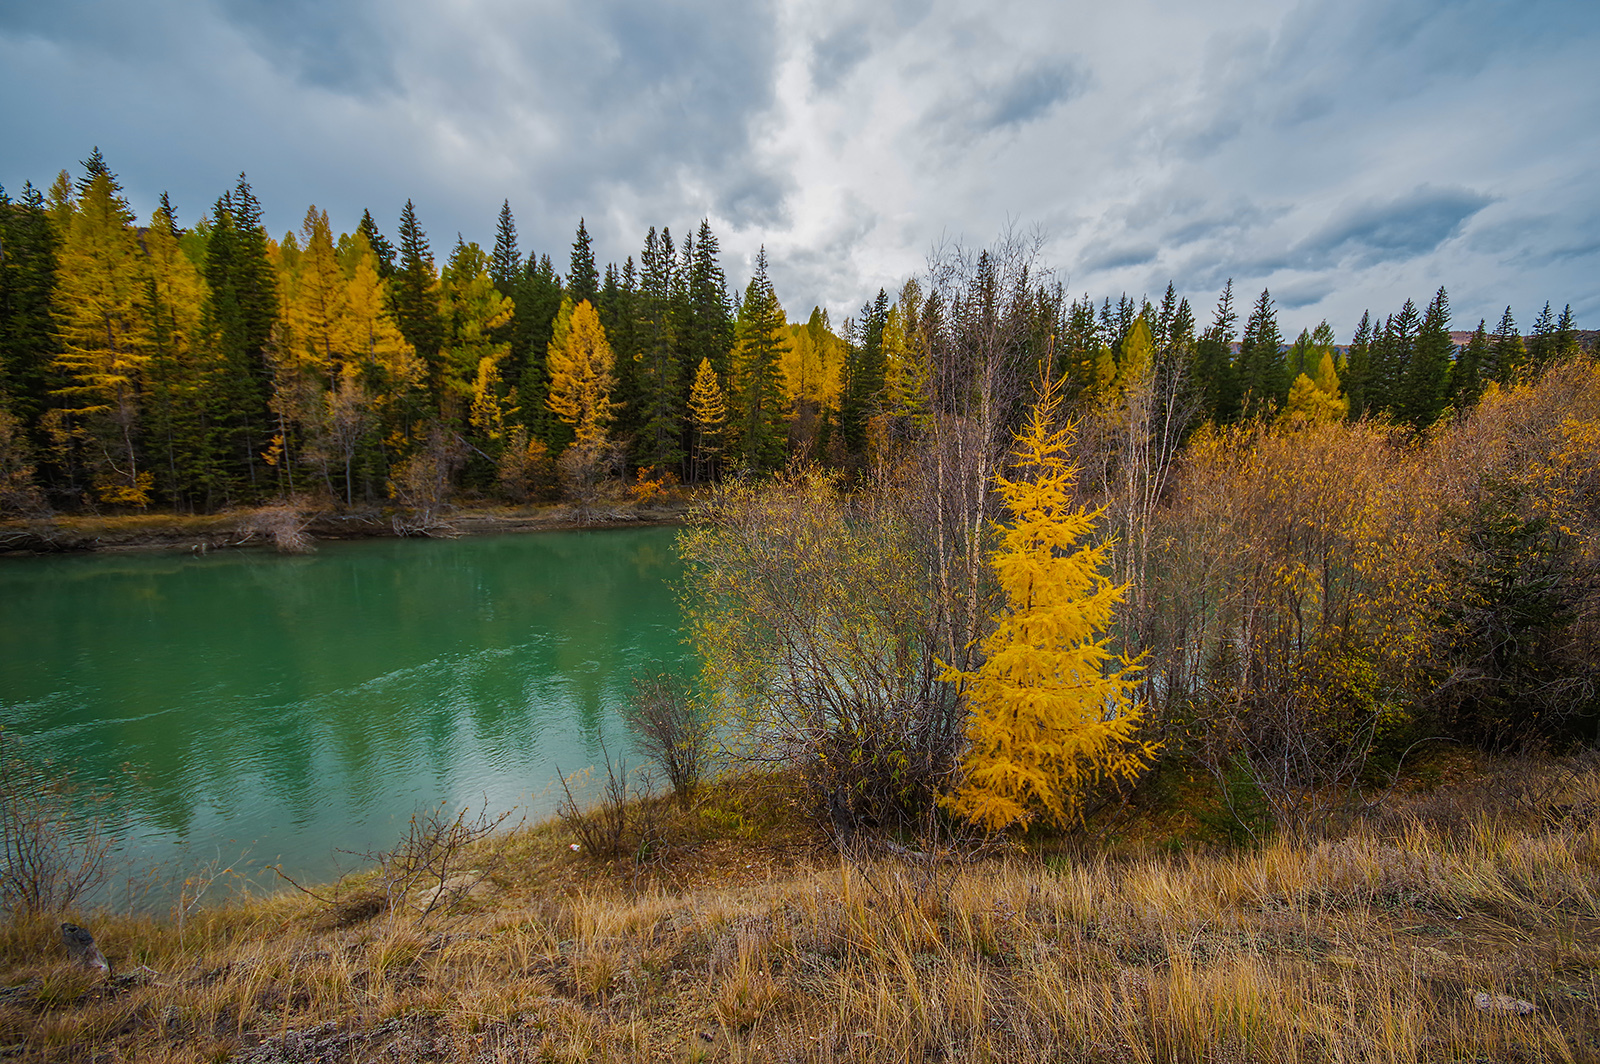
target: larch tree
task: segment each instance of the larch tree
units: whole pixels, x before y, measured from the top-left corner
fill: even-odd
[[[1060,385],[1047,382],[1015,444],[1013,476],[996,476],[995,484],[1012,517],[990,562],[1007,604],[993,633],[982,642],[983,662],[972,671],[946,670],[945,679],[958,683],[966,703],[969,749],[962,763],[961,783],[945,802],[955,813],[992,832],[1042,819],[1061,826],[1079,815],[1086,790],[1104,779],[1133,780],[1149,762],[1155,747],[1135,740],[1143,709],[1133,699],[1138,665],[1113,653],[1105,634],[1127,589],[1104,577],[1108,546],[1086,544],[1098,515],[1071,506],[1076,470],[1069,460],[1073,429],[1055,427],[1060,405]]]
[[[725,397],[715,370],[709,358],[703,358],[697,370],[690,394],[688,407],[693,433],[691,459],[691,479],[696,482],[713,477],[722,449],[723,434],[727,416]]]
[[[563,302],[548,352],[550,380],[548,402],[549,409],[563,422],[572,426],[578,443],[595,443],[604,441],[614,413],[611,393],[614,386],[614,357],[596,309],[586,300],[573,307],[568,300]]]
[[[67,401],[75,436],[87,445],[85,460],[92,472],[95,492],[104,503],[144,506],[149,502],[154,476],[142,467],[138,441],[143,372],[149,359],[149,324],[142,305],[144,278],[142,256],[131,212],[112,176],[103,167],[86,180],[64,236],[55,305],[62,344],[56,366],[69,383],[58,391]]]

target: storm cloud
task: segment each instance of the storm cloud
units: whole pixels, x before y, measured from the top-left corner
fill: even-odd
[[[1292,7],[1228,0],[1183,5],[909,0],[875,5],[779,0],[754,4],[465,0],[443,7],[404,0],[319,4],[304,0],[66,0],[0,7],[1,183],[14,194],[26,179],[44,186],[99,145],[142,216],[169,190],[183,222],[193,222],[245,170],[277,235],[295,227],[313,202],[350,230],[366,207],[391,232],[402,204],[412,198],[437,250],[462,237],[488,244],[501,200],[511,201],[525,249],[549,253],[561,269],[580,215],[605,261],[637,254],[647,227],[668,225],[681,234],[707,217],[720,238],[731,279],[742,286],[759,247],[767,247],[779,296],[796,319],[820,304],[838,318],[917,271],[940,242],[984,243],[1007,226],[1043,226],[1048,257],[1073,292],[1158,294],[1170,280],[1201,309],[1229,277],[1242,294],[1272,288],[1290,333],[1326,317],[1343,335],[1366,307],[1391,308],[1447,285],[1460,322],[1570,301],[1584,326],[1600,315],[1600,204],[1591,177],[1600,159],[1586,116],[1600,112],[1600,81],[1590,73],[1600,36],[1600,6],[1580,1],[1307,0]]]

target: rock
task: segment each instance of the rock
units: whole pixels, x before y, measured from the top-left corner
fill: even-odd
[[[1474,1004],[1481,1011],[1528,1016],[1536,1011],[1536,1006],[1530,1002],[1499,994],[1491,994],[1484,992],[1477,992],[1474,996]]]
[[[69,958],[75,963],[87,969],[110,973],[110,964],[96,944],[91,933],[78,925],[64,922],[61,926],[61,936]]]

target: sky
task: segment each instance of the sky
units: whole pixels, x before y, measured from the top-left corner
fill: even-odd
[[[602,263],[637,256],[652,225],[681,237],[709,219],[732,285],[743,286],[763,245],[776,291],[792,320],[822,305],[837,321],[942,257],[1020,233],[1040,242],[1040,274],[1073,295],[1159,297],[1171,281],[1204,325],[1229,277],[1244,304],[1269,288],[1287,335],[1326,319],[1345,341],[1365,308],[1381,316],[1447,287],[1457,330],[1497,321],[1508,303],[1525,332],[1545,302],[1571,305],[1580,327],[1600,329],[1600,4],[1590,0],[1317,0],[1296,4],[1243,0],[755,2],[632,0],[346,0],[2,0],[0,33],[0,182],[14,197],[27,179],[44,188],[99,147],[142,218],[167,190],[182,224],[192,224],[245,172],[274,237],[299,227],[309,204],[328,211],[335,231],[353,230],[365,208],[391,236],[408,198],[442,263],[458,236],[491,247],[501,201],[510,201],[523,251],[546,252],[563,273],[580,216]]]

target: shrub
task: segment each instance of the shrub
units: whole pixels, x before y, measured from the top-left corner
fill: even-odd
[[[0,731],[0,905],[15,919],[62,913],[106,881],[112,840],[105,832],[96,810],[107,796],[82,794],[70,770],[49,760],[34,761],[25,757],[17,742]]]

